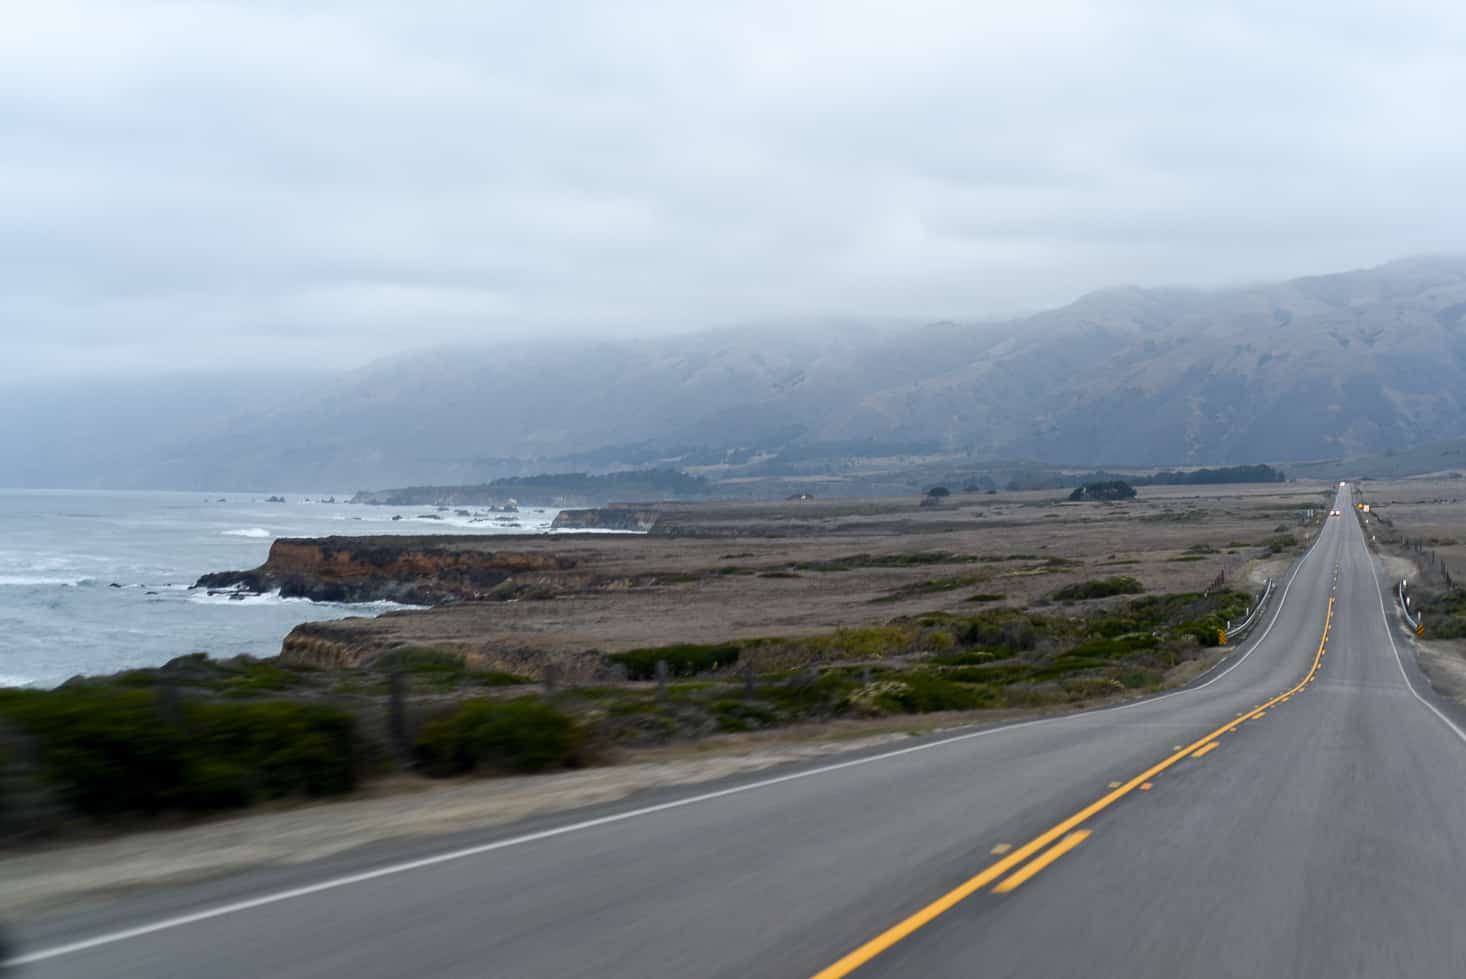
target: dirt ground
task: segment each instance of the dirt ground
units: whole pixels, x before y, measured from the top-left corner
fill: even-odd
[[[1138,498],[1122,503],[1069,503],[1060,492],[955,495],[942,507],[922,507],[912,498],[666,506],[655,533],[644,536],[572,535],[514,540],[514,548],[574,557],[577,575],[593,574],[603,585],[548,600],[464,603],[425,611],[313,624],[309,633],[346,648],[381,649],[406,642],[499,658],[513,650],[522,664],[534,654],[608,652],[678,643],[809,635],[934,611],[959,613],[997,606],[1033,607],[1062,585],[1116,574],[1136,577],[1151,591],[1202,591],[1220,576],[1240,587],[1257,587],[1268,541],[1281,532],[1310,537],[1327,508],[1325,483],[1141,489]]]

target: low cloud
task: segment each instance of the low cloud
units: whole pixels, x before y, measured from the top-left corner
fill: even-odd
[[[627,335],[769,320],[967,319],[1063,302],[1088,289],[1121,283],[1206,285],[1305,274],[1466,247],[1466,140],[1456,96],[1466,89],[1466,17],[1457,4],[1240,6],[1227,13],[1162,3],[743,3],[718,10],[684,3],[139,3],[35,3],[10,12],[0,46],[0,331],[9,372],[359,362],[406,347],[582,334]]]

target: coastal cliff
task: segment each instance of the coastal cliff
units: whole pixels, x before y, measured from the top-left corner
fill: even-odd
[[[296,539],[283,538],[273,542],[266,562],[255,569],[204,574],[193,587],[259,593],[278,591],[283,596],[333,602],[388,601],[424,605],[485,598],[510,597],[523,588],[533,588],[537,577],[574,569],[575,560],[543,552],[495,550],[483,535],[417,537],[397,536]]]

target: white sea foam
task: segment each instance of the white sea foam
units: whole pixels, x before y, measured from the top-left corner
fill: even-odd
[[[253,606],[304,605],[347,609],[365,614],[375,614],[388,611],[422,609],[428,607],[388,601],[380,601],[353,603],[318,602],[302,597],[283,597],[276,591],[256,594],[252,593],[218,591],[211,593],[199,589],[189,595],[189,602],[202,605]]]
[[[547,531],[550,535],[571,534],[595,534],[618,535],[647,535],[647,531],[614,528],[597,528],[563,527],[561,528],[551,528]]]
[[[51,586],[74,587],[95,583],[92,577],[68,577],[21,575],[0,575],[0,586],[25,587]]]
[[[258,527],[226,530],[222,532],[223,535],[257,539],[262,538],[268,538],[273,536],[272,532],[267,529]]]

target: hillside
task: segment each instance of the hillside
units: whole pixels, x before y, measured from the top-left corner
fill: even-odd
[[[1466,437],[1426,443],[1403,449],[1342,458],[1313,460],[1290,464],[1288,471],[1298,476],[1326,480],[1350,478],[1387,479],[1439,474],[1466,474]]]
[[[812,457],[832,466],[855,456],[940,454],[1096,466],[1216,465],[1382,453],[1459,435],[1466,426],[1466,259],[1413,259],[1374,269],[1217,291],[1122,288],[1088,295],[1065,307],[1021,319],[977,325],[946,323],[901,330],[727,330],[636,341],[594,341],[422,352],[308,384],[284,398],[274,391],[227,420],[151,434],[122,473],[126,486],[347,488],[481,482],[500,476],[624,466],[700,466]]]

